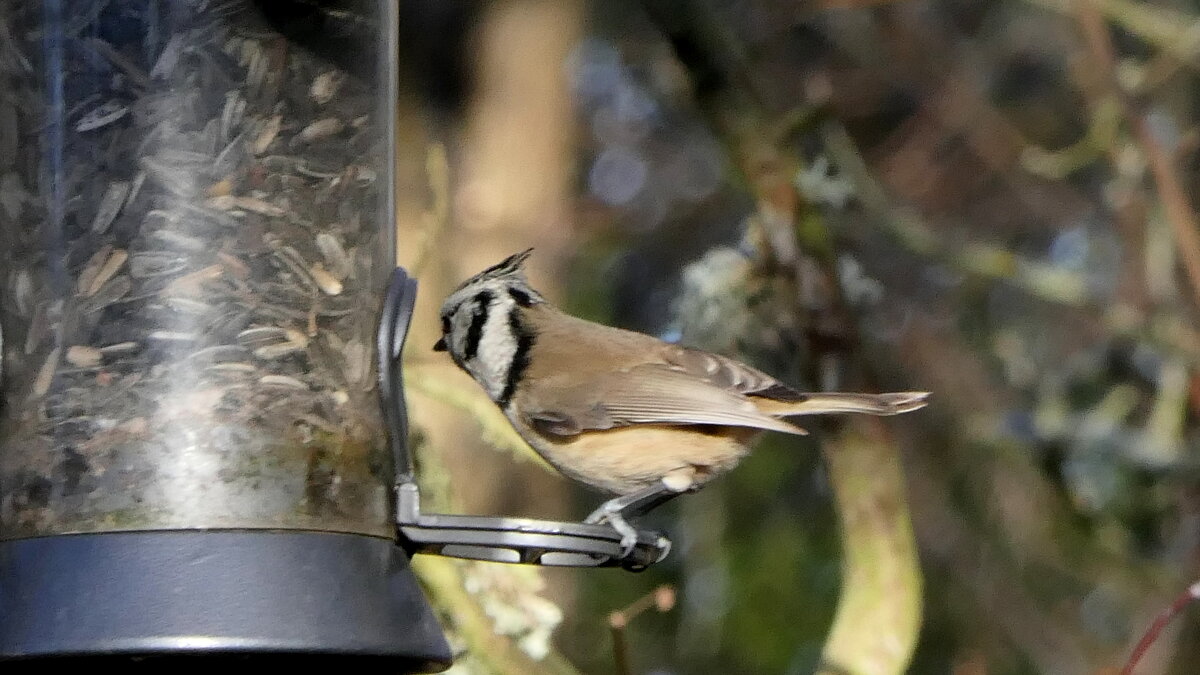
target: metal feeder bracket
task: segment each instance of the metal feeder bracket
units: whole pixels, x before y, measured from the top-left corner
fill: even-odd
[[[422,553],[499,562],[572,567],[621,567],[637,571],[666,558],[671,542],[658,532],[639,530],[637,544],[622,558],[621,536],[612,526],[520,518],[430,514],[421,513],[412,457],[407,446],[408,424],[403,385],[401,354],[411,319],[417,292],[417,282],[398,267],[393,273],[386,295],[378,334],[379,382],[385,420],[388,428],[397,479],[396,490],[398,536],[400,545],[410,553]]]

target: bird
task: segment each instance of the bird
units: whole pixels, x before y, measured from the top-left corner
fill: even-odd
[[[529,284],[523,267],[533,248],[515,254],[467,279],[448,295],[440,308],[441,336],[432,349],[445,353],[480,385],[520,436],[547,462],[565,476],[612,496],[583,521],[592,524],[609,524],[620,533],[623,555],[632,550],[638,536],[628,521],[679,495],[693,492],[735,467],[749,452],[755,439],[766,430],[802,436],[808,432],[788,418],[829,413],[901,414],[925,407],[930,393],[919,391],[874,394],[801,392],[767,374],[730,357],[661,340],[655,337],[578,318],[558,309]]]

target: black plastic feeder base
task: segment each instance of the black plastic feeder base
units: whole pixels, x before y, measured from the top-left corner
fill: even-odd
[[[214,665],[237,662],[279,660],[322,664],[334,660],[382,662],[390,672],[437,672],[449,666],[451,657],[448,645],[412,573],[406,555],[390,541],[361,535],[271,531],[157,531],[54,536],[0,542],[0,659],[17,659],[0,668],[63,659],[72,665],[80,660],[119,660],[151,666],[193,658]]]

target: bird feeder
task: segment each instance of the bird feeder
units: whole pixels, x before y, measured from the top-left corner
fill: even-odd
[[[450,650],[409,568],[410,555],[422,553],[535,564],[642,568],[664,557],[670,543],[644,531],[631,551],[610,526],[422,513],[410,456],[400,361],[417,284],[395,267],[393,170],[397,7],[384,0],[325,2],[231,0],[188,3],[157,0],[93,3],[0,3],[0,438],[0,660],[62,657],[315,656],[388,658],[395,670],[432,671],[449,665]]]
[[[0,387],[0,658],[225,654],[388,657],[395,668],[425,672],[449,665],[449,647],[395,540],[393,470],[379,398],[373,348],[383,292],[394,266],[393,181],[396,5],[382,0],[352,3],[136,0],[88,3],[0,3],[0,329],[4,338]]]

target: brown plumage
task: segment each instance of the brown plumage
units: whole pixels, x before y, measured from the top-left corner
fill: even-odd
[[[853,412],[888,416],[923,408],[928,395],[922,392],[878,394],[801,393],[758,370],[726,357],[669,343],[653,337],[572,317],[553,307],[528,285],[520,268],[529,251],[512,257],[468,280],[445,301],[442,311],[444,337],[435,348],[445,350],[490,393],[521,436],[563,474],[604,491],[622,496],[663,485],[676,492],[693,490],[735,466],[763,430],[804,435],[804,430],[785,418],[811,414]]]

